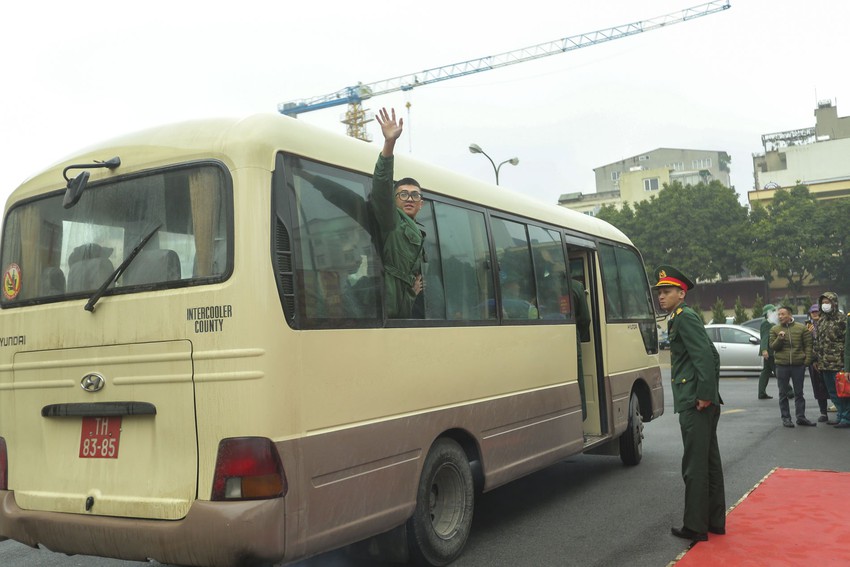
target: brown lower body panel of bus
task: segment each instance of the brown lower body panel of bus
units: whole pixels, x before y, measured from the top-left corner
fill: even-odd
[[[151,520],[23,510],[17,505],[13,491],[0,491],[0,534],[33,547],[41,545],[50,550],[71,555],[82,554],[136,561],[152,559],[164,564],[199,565],[214,567],[228,567],[256,562],[279,560],[285,553],[284,520],[284,499],[232,502],[217,502],[195,501],[186,517],[179,520]]]

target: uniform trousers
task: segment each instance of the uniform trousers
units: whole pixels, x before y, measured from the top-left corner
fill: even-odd
[[[767,394],[766,388],[767,388],[770,376],[775,373],[775,365],[773,356],[769,356],[768,358],[763,359],[763,367],[760,373],[758,385],[758,396],[766,396]]]
[[[684,449],[682,460],[682,475],[685,486],[685,507],[683,519],[683,526],[695,532],[706,533],[710,527],[713,530],[725,530],[725,520],[726,512],[724,478],[716,431],[720,414],[720,406],[712,404],[701,411],[693,408],[678,413]]]

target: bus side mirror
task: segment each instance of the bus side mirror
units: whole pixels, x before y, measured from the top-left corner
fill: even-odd
[[[75,164],[67,166],[63,171],[63,176],[67,182],[66,191],[63,200],[63,207],[66,209],[70,208],[78,202],[85,188],[90,177],[90,173],[85,169],[102,168],[106,168],[113,170],[121,165],[120,157],[116,156],[105,161],[98,161],[88,164]],[[84,169],[79,175],[73,178],[68,178],[68,171],[71,169]]]
[[[90,174],[88,171],[82,171],[80,174],[68,181],[67,186],[63,200],[63,206],[66,210],[77,204],[87,184]]]

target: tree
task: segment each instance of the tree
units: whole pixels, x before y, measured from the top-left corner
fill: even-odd
[[[704,313],[699,303],[697,303],[690,307],[692,307],[692,308],[700,318],[704,326],[706,323]]]
[[[712,311],[712,323],[725,323],[726,319],[724,303],[722,299],[718,297],[715,302]]]
[[[828,253],[814,268],[814,275],[825,287],[843,295],[850,294],[850,229],[847,224],[850,219],[850,198],[825,201],[819,208],[817,229],[821,231],[824,241],[823,245]]]
[[[760,294],[756,294],[753,304],[752,319],[762,318],[763,314],[764,301]]]
[[[735,303],[734,310],[734,317],[733,324],[741,324],[749,319],[747,313],[742,304],[740,296],[738,296]]]
[[[666,184],[658,194],[631,207],[627,204],[619,211],[612,207],[603,207],[597,216],[619,227],[641,251],[649,271],[660,264],[674,265],[694,279],[711,280],[718,278],[724,280],[742,270],[751,239],[746,207],[740,204],[734,190],[716,181],[683,186],[678,182]]]
[[[770,281],[774,272],[779,276],[788,279],[788,290],[797,297],[801,294],[804,283],[812,277],[816,271],[825,266],[830,255],[824,234],[819,228],[819,207],[806,186],[798,185],[788,191],[780,188],[776,191],[773,201],[765,207],[756,207],[750,216],[752,227],[752,243],[747,264],[753,274],[764,277]]]
[[[598,212],[596,217],[606,221],[618,228],[627,235],[635,233],[635,215],[633,210],[629,203],[625,202],[620,209],[613,205],[603,205]]]

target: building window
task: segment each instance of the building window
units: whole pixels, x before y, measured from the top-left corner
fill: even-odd
[[[648,161],[650,158],[650,156],[648,155],[643,155],[638,157],[639,161]]]
[[[667,168],[676,171],[683,171],[684,169],[684,163],[682,162],[674,162],[666,165]]]
[[[611,174],[611,179],[613,182],[617,182],[619,180],[621,173],[620,171],[612,171]]]
[[[657,191],[659,188],[659,178],[647,178],[643,180],[644,190],[648,192],[651,191]]]
[[[692,161],[692,169],[708,169],[712,167],[712,158],[705,158]]]

